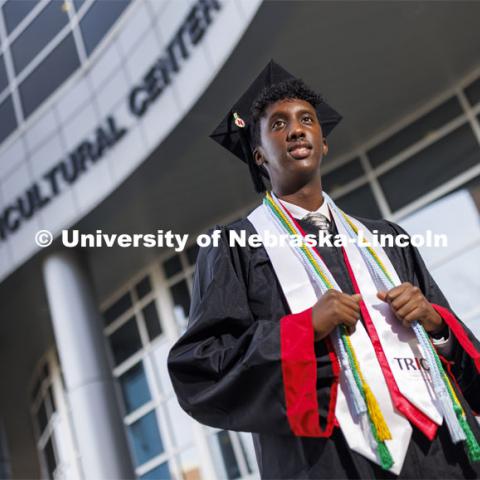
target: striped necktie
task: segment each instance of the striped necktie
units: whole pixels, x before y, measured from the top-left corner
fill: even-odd
[[[302,221],[305,221],[313,225],[317,228],[322,231],[323,230],[328,231],[330,227],[330,222],[326,216],[318,212],[311,212],[307,214],[302,218]]]

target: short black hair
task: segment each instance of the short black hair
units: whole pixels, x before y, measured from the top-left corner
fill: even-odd
[[[289,99],[296,99],[303,100],[311,104],[315,109],[323,100],[322,96],[311,90],[301,79],[293,78],[264,88],[252,103],[250,111],[250,117],[251,121],[250,130],[251,145],[252,153],[254,148],[260,144],[260,120],[266,109],[270,105],[280,100]],[[255,164],[250,165],[250,171],[256,190],[260,193],[266,191],[266,189],[262,175],[268,179],[268,174],[264,168],[258,166],[253,162]]]
[[[289,99],[298,99],[303,100],[311,104],[315,109],[323,100],[322,96],[310,89],[301,79],[295,78],[275,84],[269,87],[265,87],[251,105],[250,115],[251,121],[251,128],[252,148],[260,144],[260,120],[265,111],[268,106],[280,100]]]

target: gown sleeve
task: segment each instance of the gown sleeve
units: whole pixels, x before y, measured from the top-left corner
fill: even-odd
[[[188,328],[169,351],[168,369],[180,406],[191,416],[203,424],[228,430],[316,437],[329,436],[333,430],[336,386],[338,382],[338,364],[326,344],[315,343],[311,315],[311,308],[296,314],[289,314],[282,302],[274,278],[266,273],[269,267],[268,261],[254,267],[247,247],[229,247],[224,226],[218,247],[201,248],[197,261]]]
[[[410,245],[402,249],[410,271],[411,283],[419,287],[425,296],[448,326],[454,342],[449,357],[442,360],[453,377],[473,411],[480,412],[480,342],[452,310],[447,300],[428,270],[417,248]],[[407,234],[403,229],[396,224],[392,224],[398,233]],[[442,352],[438,351],[441,357]]]

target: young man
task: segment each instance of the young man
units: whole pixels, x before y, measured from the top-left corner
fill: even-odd
[[[215,227],[221,231],[220,244],[199,251],[188,329],[172,348],[168,360],[170,374],[180,405],[192,417],[205,424],[225,429],[252,432],[261,478],[479,478],[479,430],[472,411],[480,411],[480,344],[456,317],[414,247],[372,247],[372,231],[395,236],[406,234],[396,223],[347,216],[322,190],[320,162],[329,149],[325,138],[342,118],[322,98],[273,62],[269,63],[211,136],[248,164],[256,190],[266,192],[265,179],[272,185],[262,204],[246,218],[230,225]],[[352,244],[311,246],[293,244],[271,245],[266,240],[269,235],[293,234],[318,236],[322,232],[333,235],[340,234],[355,240],[361,230],[369,243],[369,249]],[[232,243],[231,231],[260,235],[264,244],[241,246]]]

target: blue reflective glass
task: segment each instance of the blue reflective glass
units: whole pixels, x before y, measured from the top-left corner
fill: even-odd
[[[53,1],[46,6],[32,21],[20,35],[15,40],[11,45],[11,49],[14,66],[17,74],[40,52],[69,21],[68,13],[62,7],[62,2],[57,1]]]
[[[447,123],[461,115],[463,111],[456,97],[452,97],[436,108],[394,134],[390,137],[367,152],[371,164],[375,167],[388,160],[413,144],[427,137],[433,132],[442,127]]]
[[[468,169],[480,163],[480,151],[478,143],[469,124],[465,124],[459,127],[444,137],[419,152],[404,162],[379,177],[379,181],[393,212],[399,209],[459,175]]]
[[[84,4],[85,0],[73,0],[74,5],[76,10],[77,10],[78,13],[78,11],[81,7]]]
[[[480,102],[480,78],[478,78],[468,86],[465,89],[465,93],[469,101],[472,106],[475,105]]]
[[[119,377],[119,380],[127,412],[129,413],[140,407],[151,399],[151,397],[145,372],[142,361]]]
[[[52,93],[79,67],[79,58],[77,53],[72,35],[70,33],[36,68],[20,85],[19,88],[24,114],[27,117]]]
[[[169,469],[168,464],[166,462],[156,467],[140,477],[140,480],[169,480],[172,478]]]
[[[0,92],[2,92],[8,84],[8,79],[5,66],[3,55],[0,55]]]
[[[216,434],[221,452],[227,476],[229,480],[233,480],[239,478],[241,475],[240,469],[234,452],[229,433],[226,431],[221,431]]]
[[[343,210],[352,215],[357,215],[361,217],[374,218],[382,218],[382,215],[369,184],[366,184],[337,199],[336,202]]]
[[[344,185],[365,175],[363,168],[359,159],[357,158],[349,162],[322,176],[322,186],[326,192],[331,193]]]
[[[132,299],[130,293],[131,292],[127,292],[104,311],[103,315],[106,323],[108,325],[114,321],[130,308],[132,307]]]
[[[112,333],[109,338],[115,364],[118,365],[138,351],[142,346],[141,339],[134,316]]]
[[[12,32],[13,30],[39,1],[40,0],[7,0],[7,1],[2,8],[4,16],[7,32],[8,33]]]
[[[10,95],[0,104],[0,144],[10,133],[14,131],[17,125],[16,119],[15,115],[12,100]]]
[[[83,17],[80,23],[80,27],[82,34],[87,55],[91,53],[102,39],[130,2],[130,0],[102,1],[97,0],[92,5]]]
[[[157,421],[154,410],[152,411],[129,426],[129,437],[134,453],[135,465],[140,465],[163,452],[164,450],[163,444],[160,435]]]

